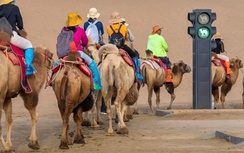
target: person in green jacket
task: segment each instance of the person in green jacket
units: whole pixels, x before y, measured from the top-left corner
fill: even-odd
[[[153,29],[152,34],[148,36],[147,49],[153,52],[153,56],[154,55],[158,57],[159,57],[166,66],[167,67],[167,71],[166,82],[170,82],[172,83],[173,81],[171,77],[171,63],[168,57],[167,58],[168,46],[164,38],[161,34],[163,28],[162,28],[157,25],[152,28]]]

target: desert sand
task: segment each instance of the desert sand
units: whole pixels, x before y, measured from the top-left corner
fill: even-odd
[[[140,115],[135,117],[127,124],[130,132],[128,136],[115,135],[114,137],[110,137],[106,136],[107,124],[98,129],[83,128],[85,137],[86,145],[80,145],[75,144],[65,151],[58,149],[62,122],[56,102],[55,96],[51,88],[43,89],[40,94],[38,109],[39,117],[37,131],[39,143],[42,148],[38,151],[31,151],[28,147],[28,136],[30,132],[30,118],[28,113],[24,107],[20,97],[13,99],[13,113],[14,121],[12,138],[14,149],[18,152],[99,152],[169,152],[232,152],[243,151],[242,147],[239,147],[223,140],[215,139],[205,140],[201,138],[217,130],[243,136],[243,123],[244,125],[242,106],[242,93],[243,89],[242,84],[243,73],[241,70],[236,83],[226,97],[226,108],[231,111],[221,112],[219,103],[217,108],[219,112],[213,112],[197,114],[193,113],[164,118],[151,114],[147,102],[147,91],[146,87],[141,88],[138,103]],[[213,22],[213,26],[217,26],[217,31],[221,33],[224,39],[225,47],[227,54],[230,58],[237,57],[243,60],[244,54],[243,40],[244,10],[243,0],[237,0],[233,1],[227,0],[206,0],[202,1],[198,0],[125,0],[121,1],[103,0],[91,0],[87,1],[77,0],[17,0],[16,6],[18,5],[22,13],[25,29],[28,33],[28,39],[32,42],[34,46],[45,45],[55,54],[54,59],[57,59],[55,47],[57,35],[65,24],[68,12],[77,12],[83,19],[82,26],[87,17],[88,10],[92,7],[96,7],[101,15],[98,19],[103,22],[105,30],[109,23],[110,16],[113,11],[119,12],[121,17],[125,18],[136,39],[133,46],[138,50],[141,56],[145,55],[148,34],[150,34],[154,25],[158,25],[164,28],[162,34],[166,40],[169,46],[168,56],[172,62],[182,60],[192,67],[192,40],[191,36],[187,34],[187,27],[192,25],[187,19],[187,14],[194,9],[210,9],[217,14],[217,20]],[[184,75],[181,85],[175,90],[176,98],[172,106],[172,110],[179,110],[192,109],[192,101],[193,97],[192,92],[192,72]],[[170,100],[169,94],[162,87],[160,109],[165,110]],[[72,118],[70,118],[71,130],[74,126]],[[107,43],[107,34],[105,33],[104,38]],[[153,103],[154,107],[157,105]]]

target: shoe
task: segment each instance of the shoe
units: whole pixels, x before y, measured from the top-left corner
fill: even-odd
[[[107,115],[107,113],[105,112],[101,112],[102,115]]]

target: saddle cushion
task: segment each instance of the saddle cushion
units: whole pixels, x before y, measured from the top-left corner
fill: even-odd
[[[221,59],[216,56],[215,58],[214,56],[214,60],[211,61],[213,62],[215,66],[223,66],[226,72],[227,72],[227,68],[225,62],[225,60]]]
[[[119,51],[122,55],[123,60],[130,66],[132,66],[130,67],[134,66],[133,62],[131,58],[128,53],[124,50],[123,49],[119,49]],[[125,57],[125,55],[126,55],[126,56]]]
[[[90,77],[91,77],[92,73],[88,66],[87,67],[87,63],[83,63],[85,64],[79,64],[78,67],[83,73]],[[63,63],[62,63],[60,64],[59,64],[51,70],[53,71],[51,72],[55,73],[61,68],[63,67]],[[79,58],[76,60],[79,62],[83,62],[83,59]],[[67,57],[66,55],[63,59],[65,60]]]

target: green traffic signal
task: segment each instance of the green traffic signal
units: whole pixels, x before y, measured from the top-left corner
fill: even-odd
[[[210,32],[209,28],[205,27],[200,27],[202,28],[199,28],[197,33],[199,38],[205,39],[209,37],[210,36]]]

